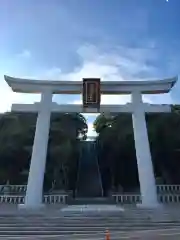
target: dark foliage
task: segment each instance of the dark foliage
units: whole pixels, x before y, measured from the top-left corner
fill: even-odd
[[[120,114],[113,117],[104,115],[99,115],[93,124],[98,134],[97,142],[99,147],[99,161],[101,168],[102,175],[104,180],[103,182],[106,189],[113,188],[117,188],[121,185],[125,191],[131,191],[139,187],[135,150],[131,114]],[[180,184],[180,133],[180,106],[172,106],[172,113],[150,114],[145,115],[148,129],[149,139],[152,157],[157,183]]]
[[[49,141],[47,157],[47,162],[45,178],[45,189],[50,189],[53,184],[53,188],[73,189],[75,186],[75,182],[77,171],[77,164],[79,157],[79,149],[78,145],[81,138],[86,139],[87,127],[85,118],[80,114],[52,114],[51,119],[51,124],[49,136]],[[11,184],[25,184],[27,181],[27,175],[30,162],[37,115],[30,113],[5,113],[0,116],[0,184],[6,183],[8,179]]]

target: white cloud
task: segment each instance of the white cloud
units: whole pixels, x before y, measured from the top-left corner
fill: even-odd
[[[78,54],[82,57],[83,64],[81,67],[74,70],[74,72],[65,75],[62,79],[75,80],[80,80],[84,77],[100,77],[104,81],[112,81],[133,80],[137,80],[138,76],[139,78],[143,70],[147,79],[154,78],[154,77],[159,74],[157,69],[147,64],[147,60],[152,60],[156,58],[156,53],[154,52],[152,47],[148,49],[139,49],[119,48],[119,54],[111,53],[113,54],[99,53],[98,54],[98,50],[93,46],[84,46],[78,50]],[[115,95],[103,95],[101,98],[101,104],[124,104],[130,101],[130,95],[121,96]],[[147,95],[143,96],[143,101],[151,103],[173,103],[170,93],[157,96],[153,95],[154,96]],[[95,134],[92,122],[88,122],[88,136],[94,136]],[[80,100],[76,100],[72,103],[77,104],[82,104],[82,99]]]
[[[21,53],[16,56],[23,59],[29,59],[31,56],[31,52],[29,50],[25,49],[21,52]]]
[[[144,79],[148,77],[148,79],[154,78],[156,76],[161,78],[159,71],[158,72],[159,67],[155,68],[147,64],[148,60],[152,61],[156,59],[156,51],[152,47],[148,49],[139,49],[120,47],[117,50],[117,52],[106,53],[98,50],[95,46],[87,45],[78,49],[77,53],[80,57],[82,62],[81,66],[64,75],[58,67],[54,67],[38,74],[37,78],[48,79],[64,80],[81,81],[83,77],[98,77],[102,79],[102,81],[115,81],[132,80],[136,80],[140,78],[142,74]],[[32,95],[12,93],[9,88],[3,80],[3,84],[1,80],[0,94],[3,101],[0,105],[0,111],[2,112],[10,109],[11,102],[18,102],[31,103],[39,100],[39,96],[35,95]],[[116,95],[112,96],[108,96],[102,95],[102,104],[123,104],[130,101],[130,96],[120,96]],[[143,97],[145,102],[162,103],[171,103],[173,102],[170,94],[166,94],[158,96],[147,96]],[[29,58],[31,55],[28,50],[24,50],[18,57],[25,58]],[[92,127],[92,122],[89,122],[89,135],[94,135]],[[82,100],[76,100],[72,103],[77,104],[82,103]]]
[[[10,88],[7,84],[4,79],[4,75],[7,75],[11,73],[11,69],[6,69],[3,73],[3,71],[1,68],[0,75],[0,95],[1,99],[0,106],[0,112],[3,112],[10,111],[12,103],[21,102],[29,103],[34,102],[37,98],[38,100],[37,96],[31,96],[27,94],[21,94],[12,92]],[[17,54],[10,59],[9,60],[8,62],[14,67],[15,66],[17,62],[24,62],[24,60],[31,58],[31,53],[29,50],[25,49],[23,51],[18,54]],[[24,77],[23,75],[22,77]]]
[[[15,98],[15,95],[13,94],[3,78],[3,76],[1,76],[0,91],[1,102],[0,103],[0,112],[7,112],[5,111],[10,110],[12,102],[14,102]]]
[[[112,81],[135,80],[140,80],[141,73],[144,71],[145,75],[144,79],[154,79],[157,74],[159,78],[158,65],[157,69],[147,64],[147,60],[152,60],[156,58],[156,52],[154,52],[153,48],[146,49],[142,49],[124,48],[120,47],[118,54],[112,53],[99,53],[97,48],[93,46],[84,46],[78,50],[78,53],[81,57],[83,63],[81,67],[77,68],[72,72],[64,75],[61,75],[62,79],[73,80],[80,80],[84,77],[100,77],[102,81]],[[103,95],[101,99],[101,104],[122,104],[126,103],[130,101],[130,96],[128,95],[123,96],[113,95],[114,96]],[[145,102],[164,103],[173,103],[170,93],[157,96],[152,96],[148,95],[142,97]],[[82,100],[77,100],[72,103],[82,103]]]
[[[60,68],[56,67],[51,67],[53,68],[40,72],[42,73],[37,74],[39,75],[35,77],[39,79],[55,80],[62,80],[61,75],[62,73]]]
[[[12,102],[13,103],[33,103],[40,100],[40,95],[38,94],[32,94],[34,95],[29,94],[25,94],[12,92],[12,91],[5,81],[3,75],[0,75],[1,82],[0,83],[0,95],[1,99],[0,108],[0,112],[4,112],[12,110],[11,109]]]

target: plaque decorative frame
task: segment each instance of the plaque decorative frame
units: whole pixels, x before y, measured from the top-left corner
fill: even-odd
[[[100,78],[83,78],[83,107],[86,108],[94,108],[99,109],[100,107],[101,94],[100,89]]]

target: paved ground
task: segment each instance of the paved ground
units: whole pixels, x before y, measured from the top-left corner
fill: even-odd
[[[126,232],[122,228],[120,232],[120,226],[115,232],[110,232],[110,239],[113,240],[133,239],[140,240],[180,240],[180,227],[176,227],[173,222],[172,226],[171,224],[171,229],[167,229],[167,227],[170,227],[169,223],[168,226],[163,229],[160,229],[163,226],[159,226],[159,229],[152,230],[136,230],[132,231],[132,227],[133,225],[134,224],[130,225],[131,232]],[[36,240],[92,240],[104,240],[105,238],[105,233],[100,231],[101,232],[86,234],[81,234],[81,236],[77,234],[67,235],[63,235],[63,233],[57,233],[58,235],[52,235],[52,231],[50,235],[41,235],[35,236],[32,235],[22,236],[20,231],[16,236],[8,236],[2,235],[0,236],[0,240]],[[1,205],[0,206],[0,217],[1,219],[1,214],[5,216],[4,217],[6,220],[7,218],[6,214],[9,215],[13,214],[18,215],[17,206]],[[55,206],[47,207],[43,212],[45,211],[48,215],[53,212],[55,214],[54,218],[57,218],[57,213],[59,216],[60,210],[63,206],[61,205]],[[65,207],[63,212],[69,212],[69,210],[73,211],[74,213],[74,206],[69,206],[71,207],[66,208]],[[109,206],[111,212],[114,208],[114,206]],[[80,208],[82,208],[82,206],[76,206],[76,210]],[[122,208],[119,206],[118,208],[120,212],[122,212]],[[104,210],[105,206],[103,205],[101,210],[105,211]],[[83,206],[83,211],[87,208]],[[72,221],[72,218],[70,218],[70,221]],[[34,225],[38,228],[39,226]],[[24,225],[26,221],[23,222]],[[178,213],[177,210],[176,208],[176,212]],[[95,224],[94,221],[93,219],[93,223]],[[4,222],[2,221],[1,225]],[[129,223],[129,219],[127,222]],[[81,227],[82,229],[82,225],[80,225]],[[99,209],[99,206],[95,206],[98,207]],[[56,234],[56,232],[53,233]],[[25,218],[26,219],[26,215]]]
[[[126,234],[125,233],[123,237],[123,235],[118,237],[116,236],[112,236],[112,239],[131,239],[148,240],[168,240],[172,239],[175,240],[179,240],[180,238],[180,228],[173,228],[175,229],[167,230],[168,229],[150,230],[140,231],[138,232],[136,231],[132,233]]]
[[[153,230],[135,231],[130,233],[120,232],[122,233],[115,233],[110,235],[110,239],[113,240],[133,239],[140,240],[179,240],[180,238],[180,228],[176,228],[169,230],[165,229]],[[5,237],[7,236],[0,237],[0,240],[27,240],[76,240],[102,240],[106,239],[104,234],[100,235],[95,234],[97,235],[86,236],[82,237],[84,236],[79,237],[78,235],[71,236],[56,235],[58,236],[36,236],[38,237],[32,236],[19,236]]]

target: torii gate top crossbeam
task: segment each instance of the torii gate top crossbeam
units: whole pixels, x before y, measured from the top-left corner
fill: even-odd
[[[29,93],[40,93],[47,89],[51,90],[52,93],[57,94],[81,94],[83,85],[81,81],[61,81],[39,80],[35,80],[16,78],[8,76],[4,76],[7,83],[11,88],[14,92]],[[162,80],[142,81],[101,81],[101,94],[130,94],[132,92],[137,90],[143,94],[149,94],[166,93],[170,91],[170,90],[177,81],[177,77]]]

